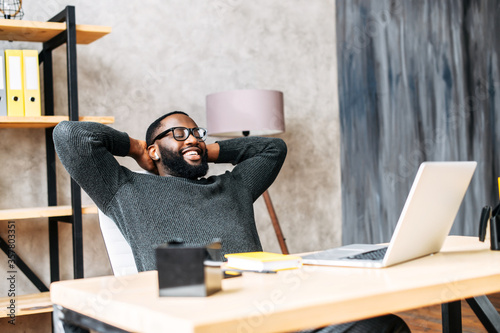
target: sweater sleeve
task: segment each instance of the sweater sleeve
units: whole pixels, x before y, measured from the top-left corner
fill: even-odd
[[[115,130],[108,126],[98,123],[65,121],[58,124],[54,129],[53,136],[56,151],[62,163],[70,175],[92,199],[100,209],[105,212],[105,208],[123,183],[127,180],[127,175],[114,156],[126,156],[130,148],[130,139],[126,133]]]
[[[232,172],[233,177],[241,181],[243,186],[247,187],[252,194],[254,201],[274,182],[285,160],[287,149],[285,142],[278,138],[250,137],[241,138],[219,141],[220,150],[218,159],[215,163],[230,163],[236,166]]]

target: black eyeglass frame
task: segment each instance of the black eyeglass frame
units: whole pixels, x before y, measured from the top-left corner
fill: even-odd
[[[172,127],[160,133],[152,140],[151,145],[157,140],[161,139],[165,136],[170,132],[174,133],[173,134],[173,138],[177,141],[184,141],[188,139],[190,135],[193,135],[197,140],[201,141],[205,141],[207,135],[207,131],[205,128],[197,127],[193,128],[179,127]],[[184,133],[184,139],[180,139],[176,136],[174,131],[177,129],[183,129]],[[202,130],[204,131],[204,135],[200,137],[195,134],[195,131],[200,131],[198,130]],[[187,134],[186,136],[186,132],[187,130]]]

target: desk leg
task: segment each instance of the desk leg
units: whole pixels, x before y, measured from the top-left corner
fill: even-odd
[[[466,300],[474,312],[485,328],[489,333],[493,332],[500,333],[500,315],[487,297],[488,296],[477,296],[479,297],[470,298]]]
[[[455,302],[446,303],[442,304],[442,327],[444,333],[461,333],[462,331],[461,305],[461,301],[453,301]]]

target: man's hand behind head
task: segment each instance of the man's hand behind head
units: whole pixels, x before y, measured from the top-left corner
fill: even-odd
[[[159,175],[156,165],[149,155],[146,143],[145,141],[130,138],[130,148],[128,156],[134,158],[140,167],[147,171]]]

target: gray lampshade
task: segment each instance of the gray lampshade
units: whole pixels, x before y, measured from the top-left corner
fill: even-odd
[[[269,90],[233,90],[211,94],[206,97],[206,110],[208,135],[224,137],[234,137],[250,135],[271,135],[281,133],[285,131],[284,118],[283,97],[283,93],[279,91]]]

